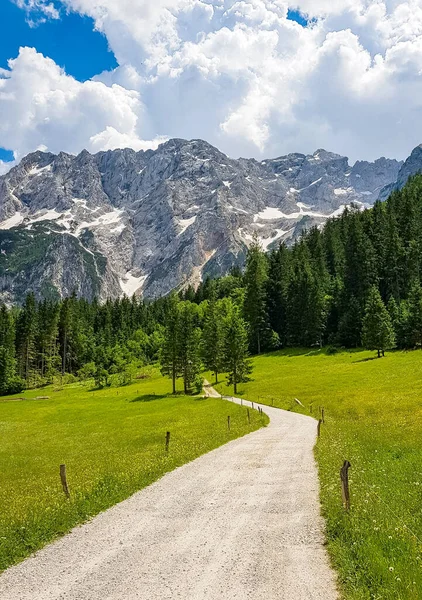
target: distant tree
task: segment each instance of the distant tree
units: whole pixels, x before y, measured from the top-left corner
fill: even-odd
[[[218,374],[222,371],[224,362],[223,359],[224,342],[223,337],[223,318],[221,301],[216,301],[214,296],[209,301],[205,310],[203,331],[202,340],[202,355],[205,368],[213,372],[215,379],[215,383],[218,383]]]
[[[184,392],[187,393],[191,392],[193,388],[197,389],[198,385],[198,379],[202,369],[201,356],[201,331],[199,327],[199,319],[198,306],[190,301],[186,301],[179,304],[178,309],[177,353],[184,385]]]
[[[407,323],[408,339],[409,343],[413,346],[422,346],[422,289],[419,283],[415,283],[412,287],[410,291],[407,307],[408,307]]]
[[[18,316],[16,327],[17,356],[19,369],[19,375],[28,382],[30,378],[31,372],[34,365],[36,348],[35,344],[37,329],[36,304],[34,293],[29,293],[26,298],[23,307]]]
[[[78,377],[79,377],[81,381],[85,381],[95,377],[96,371],[96,366],[95,362],[89,362],[84,365],[78,372]]]
[[[248,351],[248,334],[247,327],[238,307],[232,303],[227,316],[224,321],[224,358],[225,370],[228,374],[228,385],[233,385],[235,395],[237,392],[237,387],[239,383],[246,382],[250,380],[249,376],[252,372],[252,365]]]
[[[165,321],[165,327],[163,336],[163,340],[159,356],[162,374],[172,378],[172,384],[173,394],[176,394],[176,381],[181,373],[180,348],[179,341],[180,332],[179,313],[179,301],[176,295],[172,294],[169,299],[166,312]]]
[[[323,282],[319,280],[314,271],[309,249],[302,239],[294,248],[292,252],[292,271],[288,288],[287,313],[287,322],[288,340],[291,345],[311,346],[317,344],[321,345],[327,319],[326,300]]]
[[[272,251],[269,257],[269,267],[267,283],[267,304],[270,328],[278,335],[280,345],[285,345],[287,341],[287,314],[288,292],[291,274],[290,267],[290,252],[283,243],[278,249]]]
[[[362,340],[365,347],[370,350],[377,350],[379,357],[385,353],[385,350],[395,347],[395,335],[390,316],[384,304],[377,288],[374,285],[370,290],[365,309],[365,315],[363,321]]]
[[[362,312],[360,304],[355,296],[351,294],[347,303],[344,299],[341,308],[341,316],[339,320],[338,331],[338,341],[340,344],[350,348],[357,348],[361,343],[362,321]]]
[[[266,286],[268,278],[268,263],[257,238],[256,235],[249,249],[247,258],[246,269],[244,277],[245,288],[244,305],[244,311],[245,317],[249,324],[250,344],[251,351],[260,354],[262,349],[265,349],[270,332],[269,321],[267,309]]]
[[[15,325],[11,314],[3,304],[0,310],[0,395],[11,394],[20,392],[24,387],[25,383],[23,379],[18,376],[16,372],[15,345]]]

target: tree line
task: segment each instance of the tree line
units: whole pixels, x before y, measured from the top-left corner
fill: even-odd
[[[264,253],[257,240],[250,246],[243,277],[236,273],[241,289],[236,293],[243,295],[243,313],[248,325],[250,350],[253,354],[281,347],[307,347],[329,345],[350,348],[362,346],[382,354],[389,348],[413,348],[422,346],[422,175],[415,175],[402,190],[393,192],[386,202],[377,201],[372,209],[362,210],[358,207],[347,208],[341,217],[329,220],[323,228],[312,227],[290,248],[283,244],[269,253]],[[187,289],[183,297],[199,303],[208,297],[211,289],[216,285],[219,295],[233,294],[231,278],[224,278],[220,283],[205,281],[197,290]]]
[[[159,362],[163,373],[170,377],[175,391],[177,379],[182,379],[185,392],[197,389],[202,385],[201,374],[203,368],[213,371],[216,381],[221,373],[228,373],[228,381],[234,385],[247,380],[251,372],[249,355],[291,346],[309,347],[329,345],[351,348],[363,345],[381,355],[390,348],[422,347],[422,175],[417,175],[400,191],[394,191],[385,203],[376,202],[373,208],[362,211],[357,208],[346,209],[341,217],[329,220],[322,229],[313,226],[291,247],[282,244],[269,253],[264,253],[257,239],[251,244],[243,271],[236,267],[225,277],[205,280],[196,290],[192,287],[148,303],[136,297],[108,301],[102,304],[71,296],[60,301],[38,300],[30,293],[21,307],[0,306],[0,394],[11,393],[59,380],[63,382],[93,378],[97,386],[123,385],[133,380],[141,366]]]
[[[174,393],[177,380],[182,379],[185,393],[202,390],[203,379],[201,375],[204,369],[212,370],[216,379],[221,372],[227,373],[228,382],[237,390],[237,384],[248,379],[251,369],[248,347],[248,332],[239,301],[229,297],[222,299],[212,296],[200,304],[182,299],[176,294],[149,303],[135,297],[110,300],[102,304],[95,301],[90,303],[73,295],[61,301],[37,301],[33,294],[28,294],[23,306],[9,309],[4,305],[0,307],[0,395],[17,393],[26,387],[36,387],[55,382],[64,383],[94,379],[97,387],[128,384],[138,375],[140,368],[159,362],[162,372],[172,379]]]

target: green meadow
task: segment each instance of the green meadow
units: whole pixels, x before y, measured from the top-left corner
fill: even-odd
[[[161,377],[157,371],[151,370],[149,377],[126,387],[91,390],[89,386],[75,383],[56,390],[52,386],[0,400],[0,571],[13,564],[75,526],[153,482],[169,471],[231,440],[257,429],[268,421],[251,411],[251,425],[247,420],[246,409],[219,399],[169,395],[170,381]],[[59,466],[66,463],[71,498],[67,501],[60,483]],[[165,451],[166,431],[171,431],[169,453]],[[231,415],[231,430],[227,426],[227,418]],[[49,398],[36,399],[41,395]]]
[[[320,406],[325,408],[325,423],[315,450],[320,474],[322,509],[327,525],[327,543],[332,561],[338,572],[342,594],[349,600],[414,600],[422,598],[422,351],[388,353],[384,359],[374,359],[374,352],[356,351],[333,354],[324,351],[288,350],[254,358],[253,381],[241,386],[238,394],[251,400],[318,417]],[[347,514],[342,505],[339,472],[344,460],[350,460],[351,511]],[[232,394],[232,389],[222,384],[216,387],[224,393]],[[295,397],[303,404],[304,409],[296,402]]]

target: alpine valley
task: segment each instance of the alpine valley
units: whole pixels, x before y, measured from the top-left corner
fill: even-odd
[[[12,303],[21,301],[29,290],[39,297],[53,298],[74,293],[88,299],[137,294],[153,298],[190,284],[195,285],[208,276],[217,276],[244,262],[247,248],[256,233],[265,249],[270,249],[283,241],[290,243],[313,225],[321,226],[328,218],[340,215],[348,205],[371,206],[378,199],[385,199],[392,190],[403,186],[411,175],[422,169],[422,146],[417,147],[405,163],[383,158],[372,163],[359,161],[351,167],[347,158],[320,149],[312,155],[294,154],[259,162],[254,159],[233,160],[205,141],[173,139],[152,150],[137,152],[130,149],[101,152],[95,155],[82,151],[78,156],[40,152],[31,153],[0,179],[0,300]]]

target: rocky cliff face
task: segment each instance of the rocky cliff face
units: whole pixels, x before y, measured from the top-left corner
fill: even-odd
[[[402,189],[405,185],[410,177],[422,171],[422,145],[419,145],[414,149],[409,157],[402,165],[400,169],[396,180],[382,189],[379,196],[381,200],[386,200],[392,191]]]
[[[359,162],[350,168],[347,158],[320,149],[312,155],[294,154],[261,162],[251,159],[232,160],[205,141],[175,139],[161,145],[156,151],[136,152],[129,149],[104,152],[92,155],[85,151],[76,156],[38,152],[28,155],[21,163],[0,179],[0,294],[11,301],[21,299],[27,290],[33,290],[39,295],[65,295],[74,291],[89,298],[138,293],[151,298],[188,283],[198,283],[204,276],[223,274],[234,264],[242,263],[248,246],[256,233],[267,250],[282,241],[289,241],[305,227],[323,224],[327,218],[338,215],[351,203],[369,207],[378,198],[381,190],[397,181],[402,164],[394,160],[380,159],[374,163]]]

